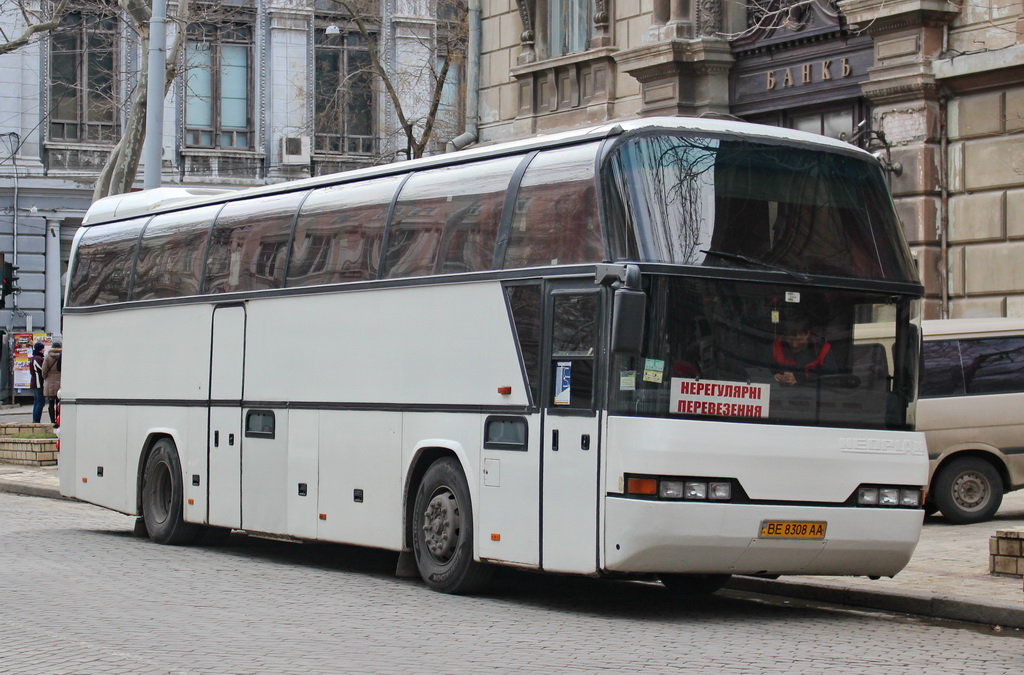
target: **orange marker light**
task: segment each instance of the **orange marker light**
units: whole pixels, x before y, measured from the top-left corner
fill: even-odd
[[[497,393],[504,395],[511,395],[512,391],[512,386],[502,386],[497,388]]]
[[[323,513],[319,514],[319,519],[322,520],[326,520],[327,518],[327,514]]]
[[[187,501],[189,505],[194,505],[194,500],[193,498],[189,498]]]
[[[82,479],[81,479],[83,483],[87,483],[88,482],[88,478],[86,477],[82,477]]]
[[[500,541],[501,537],[500,533],[492,533],[491,536],[491,540],[494,541]]]
[[[656,495],[658,490],[657,480],[652,478],[629,478],[627,482],[627,487],[626,491],[628,494],[649,495]]]

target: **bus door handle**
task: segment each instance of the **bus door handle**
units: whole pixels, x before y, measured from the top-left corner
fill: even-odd
[[[235,435],[233,434],[229,434],[228,437],[228,445],[233,447],[235,439]]]
[[[552,438],[551,445],[552,451],[559,451],[559,431],[556,429],[552,431]]]
[[[215,430],[214,433],[213,443],[214,447],[219,447],[219,431]]]
[[[583,434],[581,437],[581,449],[585,451],[590,450],[590,434]]]

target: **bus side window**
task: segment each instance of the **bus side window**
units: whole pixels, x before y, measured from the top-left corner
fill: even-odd
[[[605,258],[594,188],[594,158],[597,143],[540,152],[531,162],[523,177],[516,205],[504,267],[510,268],[590,262],[599,262]]]
[[[143,233],[136,269],[132,300],[138,300],[190,296],[199,294],[202,277],[202,268],[210,228],[216,215],[221,208],[218,204],[203,208],[163,214],[155,216]]]
[[[374,180],[354,182],[315,190],[303,204],[296,225],[287,279],[287,287],[306,286],[352,281],[372,280],[376,278],[387,215],[393,197],[405,175],[397,175]]]
[[[403,188],[396,206],[389,232],[384,277],[389,278],[475,271],[491,269],[503,201],[513,173],[522,159],[518,155],[494,160],[429,170],[413,174]]]
[[[554,390],[551,403],[555,408],[590,409],[593,405],[597,330],[598,293],[575,293],[554,296],[552,339],[552,367]]]
[[[286,193],[278,195],[228,203],[217,217],[210,242],[204,291],[210,293],[274,289],[284,286],[286,252],[296,211],[305,193]]]
[[[140,234],[148,218],[141,218],[105,227],[87,230],[80,243],[72,274],[69,306],[81,307],[128,301],[130,296],[133,263]]]

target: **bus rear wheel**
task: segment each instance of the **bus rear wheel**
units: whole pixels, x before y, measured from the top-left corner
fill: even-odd
[[[183,486],[181,469],[175,445],[167,438],[157,441],[147,459],[143,475],[142,498],[143,519],[150,539],[156,543],[176,545],[191,543],[199,532],[199,526],[183,522]]]
[[[417,489],[412,520],[412,538],[414,555],[420,575],[428,586],[437,591],[455,594],[476,592],[485,587],[493,573],[493,569],[473,560],[473,514],[467,481],[458,462],[450,457],[437,460],[428,468]]]
[[[998,473],[991,463],[977,457],[968,456],[952,460],[941,468],[934,481],[934,490],[932,494],[935,504],[944,517],[951,522],[958,524],[967,524],[987,521],[994,515],[1000,506],[1003,495],[1003,483]]]
[[[674,594],[691,596],[712,594],[721,589],[732,576],[728,574],[660,574],[659,579],[666,588]]]

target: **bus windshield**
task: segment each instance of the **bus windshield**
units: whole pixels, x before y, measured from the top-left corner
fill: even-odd
[[[849,153],[776,144],[755,139],[721,139],[707,136],[695,137],[665,132],[631,137],[612,152],[607,171],[613,184],[612,201],[619,200],[621,208],[610,209],[628,235],[616,242],[618,259],[706,266],[781,269],[799,273],[918,283],[917,275],[879,167],[872,159]]]
[[[649,299],[644,351],[639,357],[617,356],[610,389],[612,414],[652,417],[712,419],[781,424],[881,429],[907,429],[912,422],[917,383],[917,346],[918,301],[870,292],[718,279],[652,276],[646,284]]]

